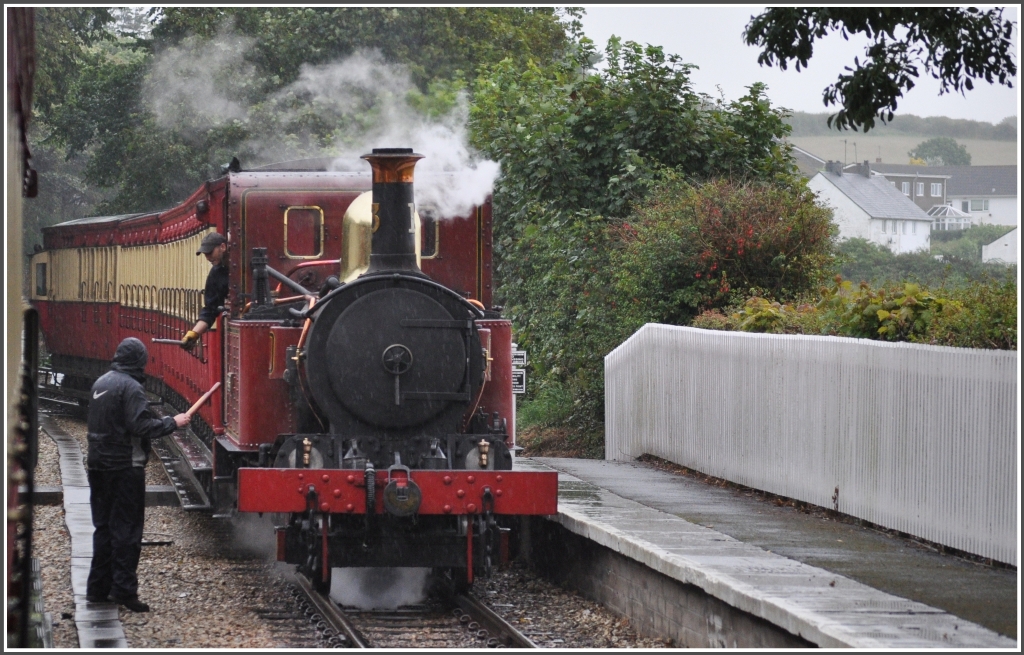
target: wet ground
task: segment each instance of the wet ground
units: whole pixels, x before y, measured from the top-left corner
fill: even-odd
[[[935,607],[1013,638],[1017,638],[1019,610],[1018,597],[1018,570],[976,561],[937,551],[934,546],[830,516],[828,512],[802,509],[748,490],[717,486],[692,477],[663,470],[647,463],[555,458],[535,458],[539,462],[579,478],[635,502],[671,514],[771,552],[816,567],[837,573],[879,590]]]

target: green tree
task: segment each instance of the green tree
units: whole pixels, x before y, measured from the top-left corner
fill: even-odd
[[[38,7],[36,11],[36,65],[34,85],[33,111],[42,120],[49,120],[52,109],[64,102],[78,77],[78,71],[87,57],[87,49],[93,44],[113,38],[108,28],[114,17],[110,10],[102,8],[54,7]]]
[[[176,45],[192,35],[209,39],[231,23],[240,34],[257,39],[250,58],[267,90],[294,82],[304,64],[320,64],[341,59],[364,47],[378,49],[387,61],[408,66],[418,87],[425,92],[430,81],[473,75],[481,64],[497,62],[507,57],[521,64],[531,57],[543,60],[559,56],[569,43],[567,30],[579,31],[579,10],[570,9],[562,12],[552,8],[489,7],[334,7],[274,8],[266,7],[182,8],[162,8],[154,33],[158,45]]]
[[[82,69],[90,63],[92,49],[115,38],[109,28],[115,19],[113,13],[106,8],[42,7],[36,9],[36,64],[33,107],[34,117],[27,136],[32,157],[32,164],[39,174],[39,195],[24,206],[24,235],[26,252],[41,244],[41,227],[86,215],[103,197],[102,192],[84,179],[83,173],[87,158],[70,153],[53,134],[54,124],[63,107],[75,97]]]
[[[924,160],[930,165],[965,166],[971,166],[971,156],[967,151],[966,146],[959,144],[953,139],[949,137],[935,137],[919,144],[907,154],[912,158]]]
[[[869,130],[874,126],[876,117],[884,123],[893,119],[899,99],[916,84],[914,80],[923,72],[939,80],[942,93],[953,91],[962,93],[972,89],[977,78],[1012,87],[1012,79],[1017,73],[1013,52],[1014,22],[1003,19],[1003,8],[983,10],[971,7],[825,7],[770,8],[750,21],[744,33],[745,43],[762,47],[759,64],[777,65],[784,70],[795,59],[797,71],[809,64],[815,41],[836,30],[846,38],[851,34],[863,34],[875,41],[867,48],[865,59],[854,58],[853,66],[823,93],[824,105],[840,105],[839,111],[828,119],[831,127]]]
[[[993,274],[998,275],[1004,267],[998,264],[981,264],[981,243],[989,243],[1005,232],[996,226],[981,226],[952,234],[956,238],[947,241],[943,238],[952,233],[936,232],[932,234],[932,251],[894,254],[887,248],[861,238],[852,238],[841,241],[838,246],[839,272],[843,277],[856,283],[867,282],[876,285],[900,284],[906,282],[915,282],[931,288],[960,287]],[[991,227],[998,228],[994,230],[982,229]],[[994,233],[990,240],[985,240]]]
[[[603,356],[645,321],[648,315],[631,311],[632,297],[651,299],[628,292],[630,282],[615,277],[622,261],[616,257],[625,244],[617,228],[633,222],[632,214],[659,196],[666,179],[699,181],[722,177],[761,182],[760,191],[792,185],[794,167],[781,138],[788,133],[783,112],[770,106],[763,85],[753,85],[745,97],[728,104],[693,91],[689,76],[692,66],[656,47],[612,40],[604,54],[606,65],[600,70],[593,66],[600,59],[589,40],[583,39],[569,57],[550,65],[532,62],[523,68],[508,60],[487,69],[476,81],[470,122],[474,145],[503,166],[494,196],[496,273],[506,313],[513,321],[518,342],[530,350],[534,384],[545,386],[544,398],[562,398],[567,392],[574,400],[560,416],[593,451],[599,446],[603,401]],[[650,249],[683,240],[692,256],[689,231],[685,236],[664,234]],[[692,292],[696,278],[674,280],[681,294]],[[704,302],[701,291],[686,299],[694,308]]]
[[[329,155],[348,135],[372,128],[380,117],[379,98],[396,90],[382,88],[377,97],[359,97],[360,104],[345,116],[322,104],[313,89],[292,87],[304,72],[371,48],[381,52],[382,61],[406,66],[416,87],[409,89],[408,106],[434,117],[449,110],[479,66],[506,58],[557,58],[570,42],[566,31],[578,30],[578,12],[539,8],[157,8],[148,13],[151,23],[147,28],[139,11],[107,12],[90,24],[75,13],[62,14],[66,32],[81,33],[73,61],[55,74],[62,80],[59,102],[51,103],[47,134],[41,139],[67,158],[82,158],[85,186],[103,191],[104,199],[94,210],[109,213],[161,209],[181,200],[203,181],[219,174],[219,167],[237,154],[245,164],[271,163],[269,147],[296,157]]]

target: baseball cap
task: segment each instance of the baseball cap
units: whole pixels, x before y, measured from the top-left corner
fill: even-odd
[[[199,248],[196,252],[196,255],[212,252],[215,247],[226,242],[226,238],[222,235],[216,232],[211,232],[204,237]]]

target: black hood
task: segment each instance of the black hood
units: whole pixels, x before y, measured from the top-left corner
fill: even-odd
[[[144,369],[148,360],[148,353],[144,344],[138,338],[130,337],[123,340],[116,350],[111,369],[123,372],[141,381],[144,380]]]

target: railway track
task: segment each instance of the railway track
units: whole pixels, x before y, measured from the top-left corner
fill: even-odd
[[[315,591],[307,579],[299,574],[293,574],[291,578],[297,611],[287,603],[280,606],[257,608],[256,612],[270,625],[281,624],[274,629],[286,643],[298,648],[309,648],[312,642],[323,648],[419,648],[486,647],[537,648],[536,644],[504,620],[471,594],[461,594],[445,599],[432,598],[421,604],[390,610],[365,610],[349,607],[343,608],[328,597]],[[51,403],[52,411],[81,414],[81,407],[77,399],[62,394],[51,386],[40,384],[40,400]],[[156,450],[176,487],[181,485],[167,465],[169,461],[178,459],[175,452]],[[314,628],[315,636],[307,636],[299,626],[306,620]],[[226,536],[214,530],[216,538],[227,542]],[[221,531],[230,529],[229,525],[218,525]]]
[[[363,610],[355,608],[341,608],[331,599],[316,592],[308,581],[302,575],[295,575],[294,583],[300,596],[299,600],[311,622],[315,624],[322,640],[328,646],[342,648],[419,648],[492,647],[537,648],[534,643],[470,594],[459,595],[448,601],[430,599],[422,604],[402,607],[394,610]]]

